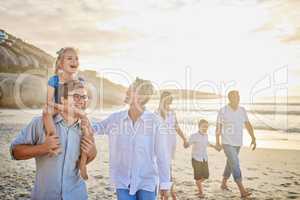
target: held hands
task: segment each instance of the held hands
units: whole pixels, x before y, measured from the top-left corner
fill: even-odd
[[[189,146],[189,144],[186,138],[184,138],[183,141],[183,146],[184,148],[188,148]]]
[[[252,140],[250,146],[253,152],[256,148],[256,138],[252,138]]]
[[[218,142],[215,146],[215,149],[219,152],[223,149],[221,144],[219,143]]]

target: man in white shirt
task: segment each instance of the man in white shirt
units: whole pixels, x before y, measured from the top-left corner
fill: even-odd
[[[111,180],[116,188],[117,196],[117,200],[156,200],[156,188],[159,187],[162,198],[167,198],[167,192],[170,188],[172,184],[170,181],[170,158],[167,153],[167,132],[166,127],[162,120],[155,114],[146,110],[145,105],[150,99],[153,92],[153,87],[150,81],[146,81],[138,78],[130,86],[126,94],[125,103],[129,104],[129,109],[114,113],[104,120],[92,125],[96,134],[107,134],[109,137],[110,161],[110,172]]]
[[[243,132],[244,124],[246,128],[252,139],[251,146],[254,151],[256,147],[256,139],[254,135],[253,128],[249,120],[245,109],[239,106],[240,98],[238,91],[233,90],[228,93],[229,104],[220,109],[217,119],[216,130],[216,145],[219,150],[223,147],[224,152],[227,158],[226,166],[223,175],[223,179],[222,183],[221,188],[228,191],[227,181],[232,174],[241,194],[241,197],[246,197],[252,195],[244,187],[242,183],[242,178],[239,161],[239,157],[238,157],[240,149],[243,144]],[[222,144],[221,146],[220,137],[222,138]]]

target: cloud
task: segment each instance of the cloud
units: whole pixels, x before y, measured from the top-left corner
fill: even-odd
[[[104,55],[113,53],[114,46],[123,43],[134,40],[137,35],[125,29],[107,30],[102,30],[97,27],[97,23],[106,22],[120,17],[123,13],[123,11],[113,6],[110,0],[89,0],[41,1],[27,0],[23,1],[13,0],[2,2],[0,15],[1,21],[1,28],[53,54],[58,49],[64,46],[76,46],[84,52],[88,51],[88,47],[93,49],[96,54]]]
[[[262,26],[255,31],[260,32],[270,31],[274,33],[282,42],[287,43],[300,43],[300,1],[294,0],[270,0],[268,1],[261,1],[261,5],[269,11],[270,15],[270,20]]]

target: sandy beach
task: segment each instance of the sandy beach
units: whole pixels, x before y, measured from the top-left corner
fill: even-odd
[[[259,148],[253,152],[246,147],[241,150],[241,154],[240,158],[244,182],[247,188],[254,193],[252,199],[263,199],[267,200],[276,199],[300,199],[300,167],[299,150],[267,149]],[[0,170],[0,199],[29,199],[34,180],[35,164],[33,159],[25,161],[15,161],[11,160],[9,152],[9,145],[11,141],[25,124],[29,122],[36,113],[29,114],[13,110],[0,110],[0,161],[1,165]],[[96,136],[96,140],[98,152],[97,158],[88,166],[89,178],[88,183],[89,199],[116,199],[114,191],[109,184],[108,161],[108,145],[106,136]],[[191,162],[190,149],[185,149],[181,146],[181,142],[178,142],[177,153],[174,163],[174,168],[173,173],[175,176],[176,188],[179,200],[183,200],[198,199],[196,195],[196,188],[194,183]],[[229,184],[232,191],[228,192],[224,192],[219,189],[222,174],[225,162],[224,152],[218,152],[213,149],[209,149],[209,160],[210,176],[209,180],[205,182],[206,199],[240,199],[238,191],[232,179]]]

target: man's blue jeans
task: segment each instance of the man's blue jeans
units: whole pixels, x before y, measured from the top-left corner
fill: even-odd
[[[242,179],[242,174],[241,174],[239,158],[240,146],[233,146],[225,144],[223,144],[223,149],[225,154],[227,158],[226,166],[223,175],[223,177],[228,178],[232,175],[231,174],[233,175],[235,182],[240,182]]]
[[[117,200],[156,200],[156,192],[151,192],[143,190],[141,190],[137,191],[135,195],[130,195],[128,189],[117,189],[116,194],[117,192]]]

